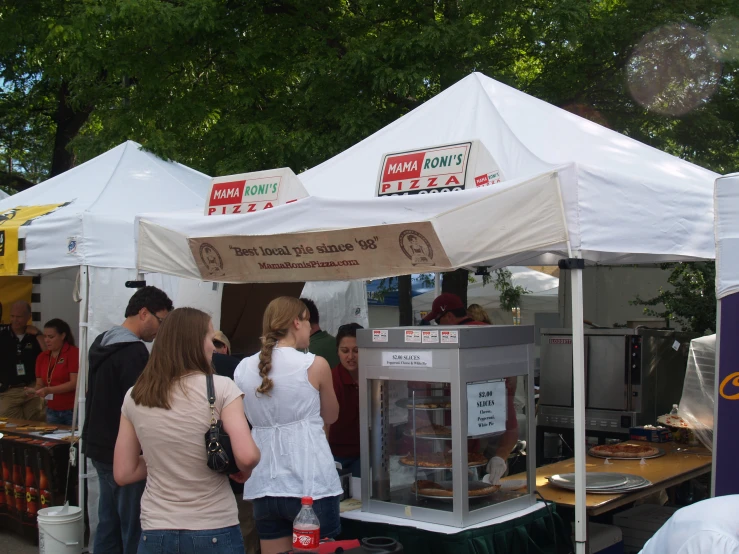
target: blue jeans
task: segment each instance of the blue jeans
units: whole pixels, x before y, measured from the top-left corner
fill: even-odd
[[[293,522],[302,508],[301,498],[293,497],[278,497],[266,496],[252,500],[254,517],[258,534],[261,540],[272,540],[292,536]],[[314,500],[313,510],[320,521],[320,538],[334,538],[341,532],[340,511],[340,495]]]
[[[73,410],[55,410],[47,407],[46,412],[46,422],[50,424],[58,424],[70,426],[72,425],[73,415]]]
[[[94,553],[127,554],[135,554],[138,549],[139,539],[141,534],[140,517],[140,510],[141,498],[145,488],[146,480],[140,482],[120,487],[115,481],[113,475],[113,465],[91,460],[98,474],[100,493],[98,508],[98,516],[99,520],[93,548]]]
[[[244,554],[243,539],[239,525],[218,529],[197,531],[183,530],[165,530],[143,531],[138,545],[138,554],[200,554],[206,552],[210,554]]]

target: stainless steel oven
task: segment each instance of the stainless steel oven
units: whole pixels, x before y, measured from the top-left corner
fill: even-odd
[[[603,434],[626,434],[631,426],[655,423],[657,416],[669,412],[673,403],[679,403],[686,368],[689,342],[696,334],[640,328],[636,329],[590,329],[585,331],[585,354],[586,430]],[[574,427],[573,408],[572,329],[543,329],[541,335],[541,362],[538,425],[553,429]]]

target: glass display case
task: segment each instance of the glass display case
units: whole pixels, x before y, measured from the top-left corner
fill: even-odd
[[[415,328],[366,329],[358,331],[361,468],[362,472],[362,511],[459,527],[468,526],[526,508],[535,503],[535,456],[523,456],[526,479],[490,483],[486,470],[490,458],[499,457],[491,465],[498,469],[504,461],[510,465],[517,450],[535,451],[535,422],[530,413],[534,405],[533,357],[534,331],[533,326],[471,326],[455,327],[428,326]]]

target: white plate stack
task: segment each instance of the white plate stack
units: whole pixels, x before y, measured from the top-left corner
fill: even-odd
[[[673,514],[679,508],[673,507],[660,506],[649,504],[645,504],[628,509],[613,516],[613,524],[621,528],[624,542],[624,553],[640,552],[644,545]]]

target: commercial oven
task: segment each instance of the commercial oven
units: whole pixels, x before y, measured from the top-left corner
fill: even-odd
[[[619,437],[628,434],[630,427],[655,423],[658,416],[669,412],[672,404],[680,402],[690,341],[697,334],[663,330],[638,328],[634,329],[589,329],[584,332],[586,429],[591,435]],[[541,363],[538,426],[552,430],[574,428],[572,329],[543,329],[541,333]]]

